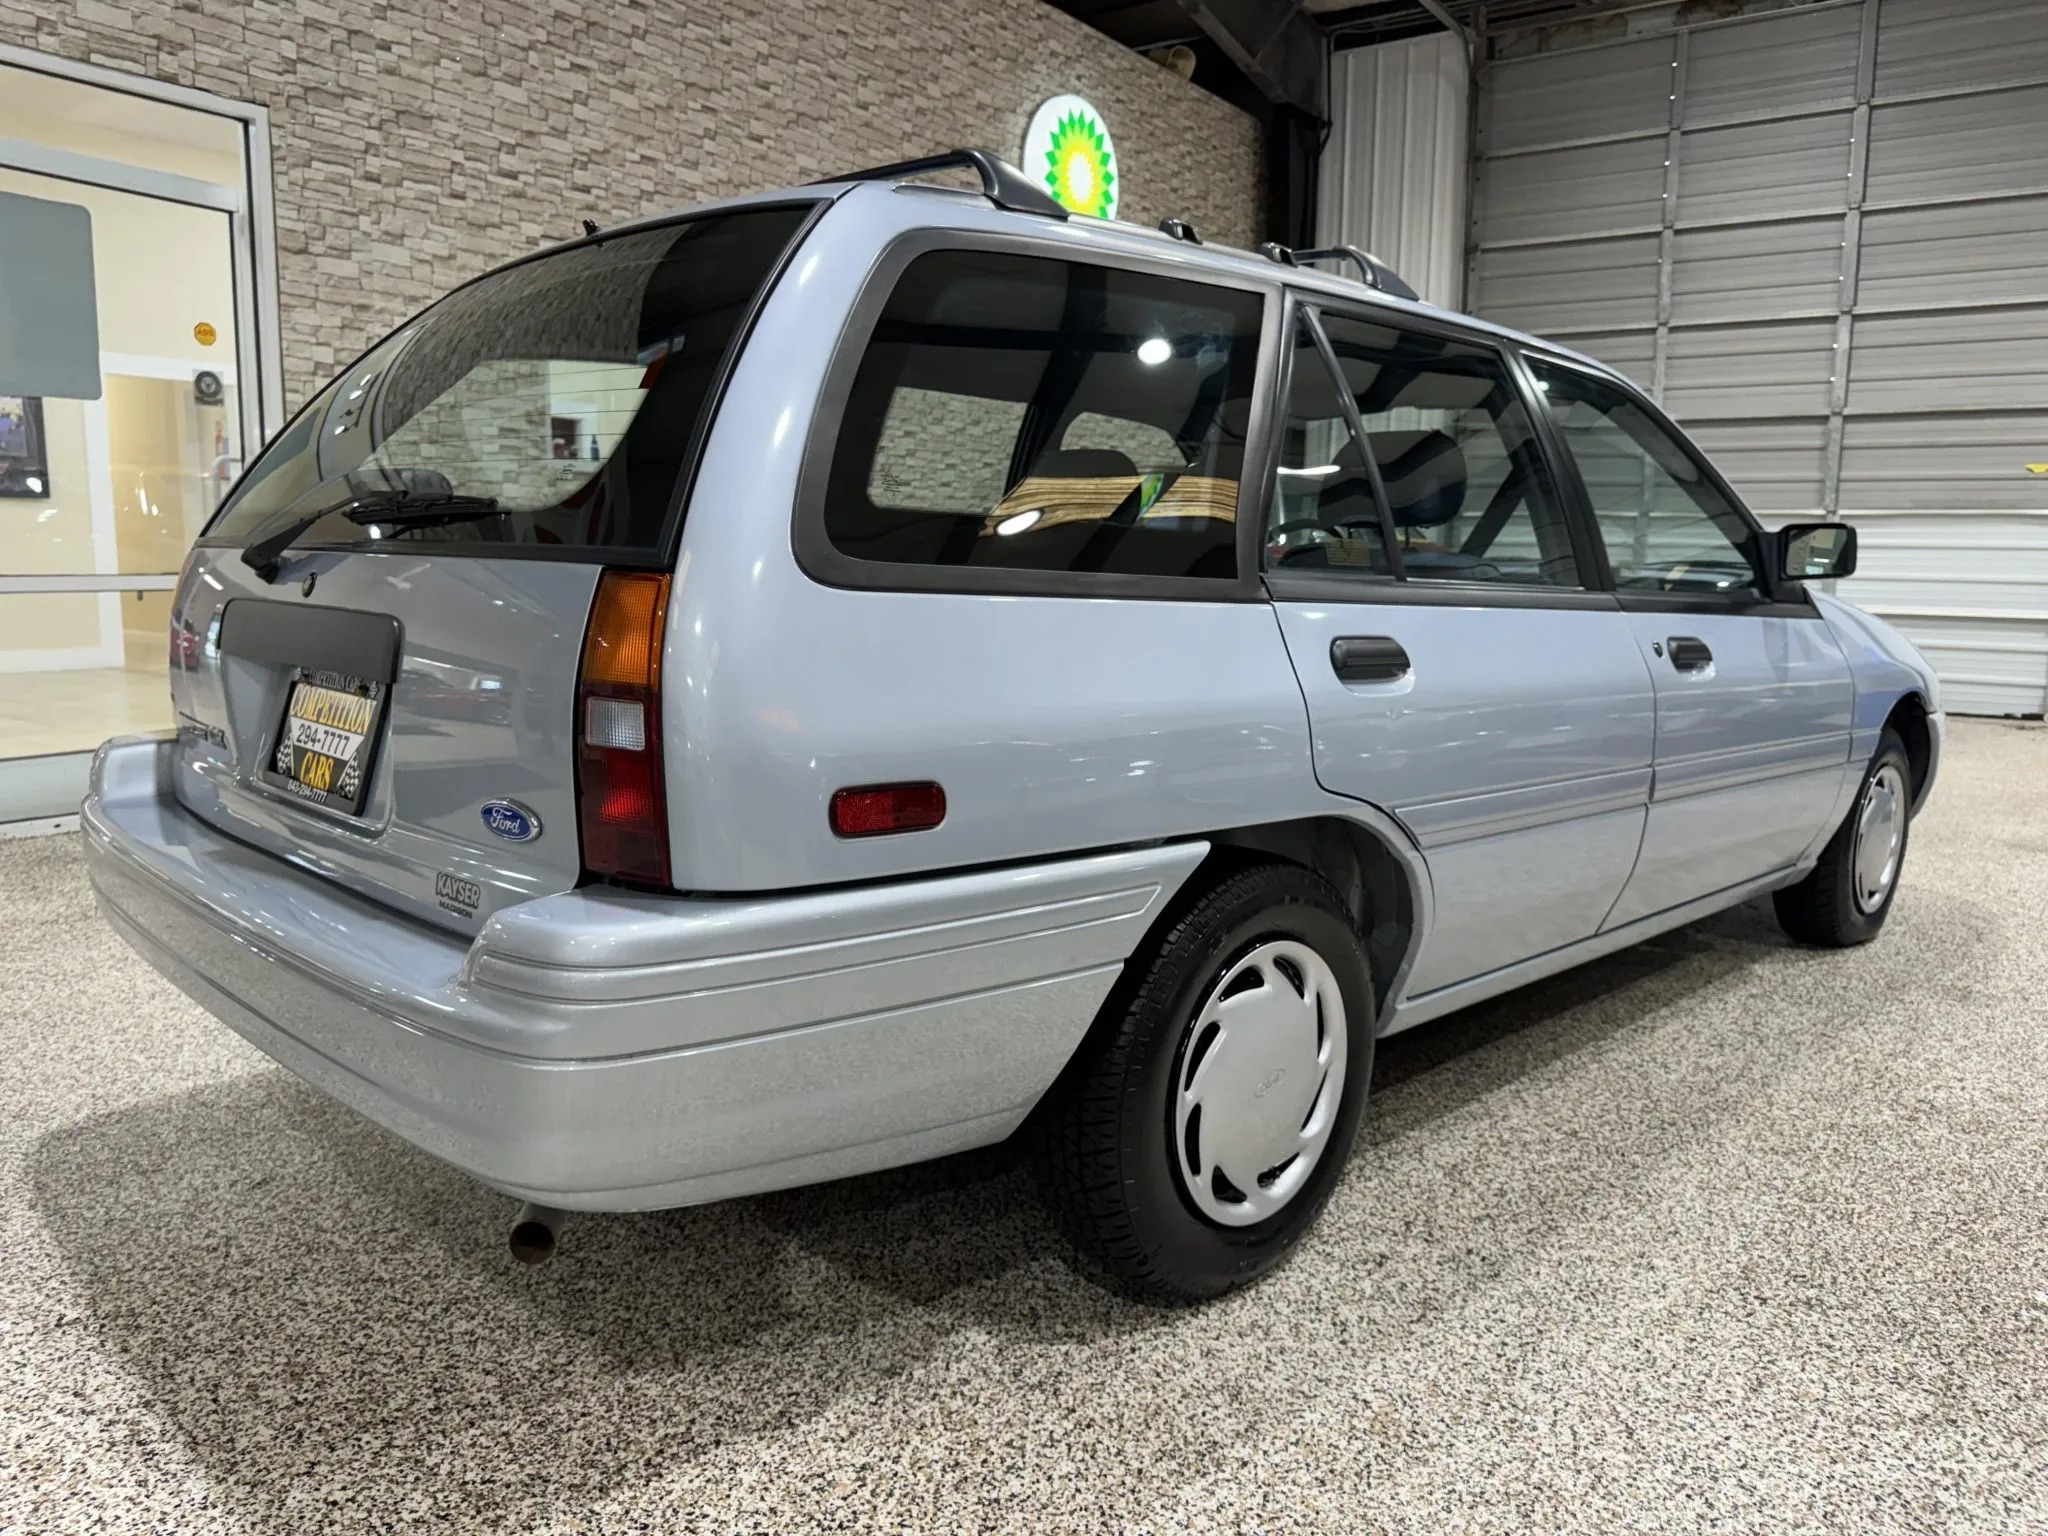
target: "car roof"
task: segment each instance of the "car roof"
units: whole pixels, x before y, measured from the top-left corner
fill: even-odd
[[[979,207],[1018,230],[1056,241],[1066,238],[1095,249],[1124,246],[1135,256],[1169,249],[1191,265],[1204,266],[1264,285],[1283,286],[1350,304],[1364,304],[1438,323],[1448,321],[1474,332],[1570,358],[1605,376],[1617,376],[1611,366],[1562,344],[1473,315],[1386,292],[1339,273],[1282,264],[1261,253],[1227,245],[1188,242],[1148,226],[1075,214],[1063,221],[1032,213],[991,208],[979,193],[924,183],[842,182],[821,184],[818,189],[839,197],[870,197],[902,190],[932,195],[955,203]],[[943,227],[946,220],[935,218],[930,223]],[[975,220],[985,227],[986,217]]]
[[[952,222],[939,211],[949,206],[975,210],[974,227],[986,230],[992,221],[1041,240],[1064,241],[1099,253],[1123,250],[1136,257],[1168,250],[1192,269],[1206,268],[1263,286],[1283,287],[1351,304],[1385,308],[1393,316],[1409,316],[1440,324],[1449,322],[1466,331],[1565,357],[1604,377],[1628,381],[1607,363],[1553,340],[1421,300],[1407,300],[1337,273],[1280,263],[1260,253],[1226,245],[1188,242],[1148,226],[1075,214],[1063,219],[996,206],[981,193],[925,181],[833,180],[714,199],[611,226],[509,262],[508,266],[556,250],[693,217],[803,199],[837,202],[876,199],[908,193],[930,198],[933,215],[922,223],[940,229]]]

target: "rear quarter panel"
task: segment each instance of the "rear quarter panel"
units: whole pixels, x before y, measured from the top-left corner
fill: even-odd
[[[664,654],[663,699],[672,861],[678,887],[711,891],[763,890],[865,879],[1125,844],[1286,817],[1324,799],[1314,784],[1305,707],[1270,606],[1251,602],[1190,602],[857,591],[821,586],[797,567],[790,536],[801,459],[829,359],[849,309],[880,252],[895,235],[932,222],[1016,232],[1018,218],[969,202],[882,191],[848,197],[821,221],[762,314],[709,439],[685,528]],[[827,826],[828,798],[839,787],[931,778],[947,790],[947,820],[931,832],[856,841],[838,840]],[[1129,238],[1081,229],[1076,243]]]

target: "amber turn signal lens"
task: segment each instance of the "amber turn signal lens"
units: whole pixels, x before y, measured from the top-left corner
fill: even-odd
[[[671,880],[661,745],[660,664],[670,581],[668,574],[613,570],[602,574],[586,632],[576,705],[579,818],[584,869],[591,877],[666,888]]]
[[[617,686],[652,691],[658,687],[661,637],[670,583],[668,574],[608,570],[601,579],[588,628],[583,659],[582,681],[585,687]]]

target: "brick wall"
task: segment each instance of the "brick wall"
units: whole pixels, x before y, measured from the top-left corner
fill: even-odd
[[[1192,219],[1205,236],[1240,245],[1256,238],[1260,169],[1256,125],[1243,114],[1037,0],[434,0],[414,5],[342,0],[0,0],[0,35],[19,45],[262,103],[272,114],[286,388],[293,404],[385,330],[443,290],[500,260],[572,234],[585,215],[606,223],[733,192],[809,180],[831,172],[958,144],[983,144],[1016,158],[1030,109],[1049,94],[1075,89],[1107,114],[1123,167],[1123,217],[1148,223],[1170,213]]]

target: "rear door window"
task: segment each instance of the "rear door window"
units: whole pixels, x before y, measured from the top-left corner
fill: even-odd
[[[1584,585],[1566,519],[1519,390],[1503,358],[1488,347],[1326,312],[1320,318],[1360,417],[1386,494],[1406,578],[1574,588]]]
[[[1238,506],[1264,306],[1261,295],[1137,271],[1005,252],[935,251],[914,258],[899,277],[860,359],[827,475],[823,513],[825,535],[839,555],[886,565],[1235,580]]]
[[[1266,536],[1265,558],[1268,569],[1384,576],[1391,574],[1382,514],[1359,440],[1352,430],[1340,386],[1328,368],[1305,310],[1298,318],[1293,335],[1287,406],[1280,424],[1280,450]]]
[[[241,545],[328,503],[338,509],[307,528],[295,547],[336,547],[394,540],[447,553],[543,555],[626,563],[658,561],[672,544],[681,511],[678,498],[736,341],[815,205],[806,202],[703,216],[567,248],[493,273],[451,294],[366,355],[318,396],[256,463],[207,532],[206,541]],[[340,510],[352,497],[375,496],[393,515],[381,518]]]

